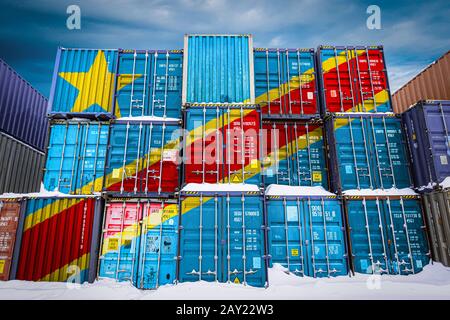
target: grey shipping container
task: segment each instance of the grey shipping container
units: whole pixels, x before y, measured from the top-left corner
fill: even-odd
[[[40,150],[44,150],[47,131],[47,99],[35,89],[9,66],[4,61],[0,59],[0,131],[12,136],[15,138]]]
[[[450,77],[448,76],[450,73],[450,51],[447,51],[444,55],[431,64],[393,94],[392,99],[394,112],[401,113],[420,100],[450,100]]]
[[[424,210],[429,232],[430,244],[433,260],[441,263],[450,268],[450,188],[443,191],[437,191],[423,195]]]
[[[40,181],[41,183],[44,161],[44,153],[36,149],[31,147],[16,139],[3,133],[0,133],[0,194],[7,193],[26,193],[39,191]]]
[[[412,170],[415,186],[417,188],[434,185],[442,182],[446,177],[450,176],[450,101],[425,101],[421,101],[401,115],[406,133],[411,156]]]

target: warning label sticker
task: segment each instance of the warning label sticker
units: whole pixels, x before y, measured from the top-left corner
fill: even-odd
[[[448,161],[447,156],[443,155],[440,156],[440,161],[442,165],[448,165]]]
[[[4,273],[5,266],[6,262],[5,260],[0,260],[0,274]]]
[[[114,251],[118,250],[118,239],[114,238],[110,238],[112,239],[108,239],[108,247],[107,245],[108,250]]]
[[[239,278],[236,277],[233,282],[236,284],[240,284],[240,282]]]
[[[163,155],[163,161],[166,161],[175,162],[177,158],[177,150],[175,149],[166,149],[168,150],[164,150]]]
[[[321,182],[322,180],[322,173],[319,171],[313,171],[313,182]]]
[[[299,250],[297,249],[291,249],[291,256],[296,257],[298,257],[299,253]]]

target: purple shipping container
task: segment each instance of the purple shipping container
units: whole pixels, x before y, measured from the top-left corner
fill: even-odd
[[[410,152],[413,171],[414,182],[416,188],[429,187],[442,182],[445,178],[450,176],[450,101],[428,100],[422,100],[402,114],[402,119],[407,135]]]
[[[47,132],[47,121],[46,117],[47,105],[47,99],[35,89],[9,66],[4,61],[0,59],[0,131],[1,131],[43,152],[45,144],[45,139]]]

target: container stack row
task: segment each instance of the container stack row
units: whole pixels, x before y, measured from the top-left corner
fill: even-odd
[[[268,268],[277,263],[298,276],[326,277],[347,275],[351,272],[367,273],[408,274],[419,272],[429,261],[428,243],[414,168],[409,166],[408,139],[404,134],[401,119],[392,112],[383,47],[321,47],[315,49],[253,49],[251,35],[186,35],[183,51],[59,49],[50,100],[50,132],[43,185],[48,192],[5,200],[1,211],[18,230],[10,243],[11,258],[3,270],[11,270],[10,279],[84,282],[102,278],[130,281],[137,288],[152,289],[164,284],[199,280],[239,283],[262,287],[269,285]],[[432,251],[442,255],[447,248],[440,237]]]

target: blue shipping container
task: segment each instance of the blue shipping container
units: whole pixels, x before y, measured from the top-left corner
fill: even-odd
[[[323,123],[319,123],[314,121],[304,122],[298,121],[294,122],[274,121],[264,120],[262,126],[262,138],[260,142],[262,151],[263,177],[265,186],[272,184],[276,184],[296,186],[322,186],[328,190],[328,180],[327,161],[325,155],[325,149]]]
[[[112,193],[116,193],[122,196],[133,195],[159,196],[171,194],[179,190],[179,146],[181,133],[178,121],[163,122],[153,121],[122,120],[118,119],[111,124],[109,149],[107,159],[105,182],[105,190]]]
[[[156,289],[161,285],[174,283],[176,272],[176,264],[178,237],[178,205],[173,201],[168,201],[152,199],[116,199],[106,204],[103,228],[103,233],[99,266],[99,277],[113,278],[119,281],[131,281],[136,288],[146,289]]]
[[[268,49],[258,48],[254,50],[255,88],[255,102],[260,105],[263,114],[271,117],[304,118],[309,118],[320,113],[318,99],[317,84],[314,49]]]
[[[184,42],[183,96],[183,103],[254,103],[255,98],[254,94],[253,67],[253,48],[251,35],[186,35]]]
[[[403,113],[402,118],[406,132],[411,156],[412,171],[416,188],[441,183],[446,177],[450,177],[450,101],[421,101],[414,106]]]
[[[400,120],[393,114],[378,114],[368,115],[349,113],[335,115],[326,121],[326,131],[330,153],[330,171],[331,187],[333,192],[339,192],[350,189],[409,188],[412,184],[409,169],[409,158],[407,154],[406,143],[403,133]]]
[[[265,231],[263,215],[263,202],[261,197],[253,192],[221,192],[199,193],[194,192],[181,198],[179,271],[178,278],[180,282],[205,281],[211,281],[241,283],[259,287],[265,286],[267,281],[267,272],[265,256]]]
[[[117,50],[81,49],[73,49],[59,48],[57,54],[50,95],[49,102],[50,113],[56,116],[64,115],[82,117],[108,118],[112,116],[113,110],[113,100],[117,67]],[[123,80],[120,85],[125,86],[125,82]]]
[[[261,168],[259,158],[260,153],[259,149],[260,131],[261,122],[259,109],[252,105],[245,106],[241,105],[213,105],[205,106],[193,105],[186,109],[184,120],[184,126],[187,134],[184,140],[184,172],[183,183],[246,183],[259,185],[261,181]]]
[[[154,51],[120,50],[118,54],[118,67],[116,91],[116,98],[117,100],[115,114],[117,118],[123,117],[140,116],[155,116],[162,117],[181,118],[181,107],[183,60],[183,55],[181,51]]]
[[[44,186],[46,190],[52,191],[57,190],[63,193],[72,194],[83,194],[87,195],[102,191],[109,127],[109,123],[105,122],[76,121],[67,121],[57,120],[52,122],[50,126],[49,141],[44,177]]]
[[[429,261],[429,251],[419,196],[382,197],[376,198],[375,197],[348,197],[345,202],[350,232],[349,237],[354,271],[360,273],[376,273],[399,274],[405,275],[420,272]]]
[[[293,273],[300,276],[321,277],[339,276],[348,274],[345,231],[342,212],[342,202],[335,197],[313,196],[266,196],[266,210],[268,231],[267,235],[268,241],[268,252],[270,256],[270,267],[275,263],[280,263]]]
[[[45,150],[45,145],[48,125],[46,116],[47,114],[47,99],[35,89],[2,60],[0,58],[0,131],[5,133],[41,151]]]

